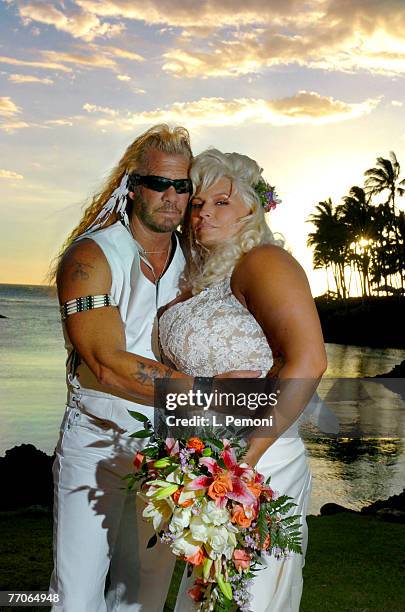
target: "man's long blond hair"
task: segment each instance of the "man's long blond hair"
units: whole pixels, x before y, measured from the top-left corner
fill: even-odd
[[[192,156],[189,133],[186,128],[180,127],[171,128],[166,124],[159,124],[149,129],[130,144],[117,165],[110,174],[101,191],[93,196],[90,203],[84,211],[83,215],[78,225],[70,234],[64,243],[51,268],[49,278],[51,282],[55,282],[56,277],[63,255],[72,243],[90,227],[114,191],[120,184],[123,177],[126,172],[142,171],[146,168],[148,151],[155,150],[170,154],[179,154],[191,160]],[[101,227],[105,228],[115,223],[118,219],[118,215],[114,211]]]

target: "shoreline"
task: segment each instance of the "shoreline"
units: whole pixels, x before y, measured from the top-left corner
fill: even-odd
[[[345,301],[341,300],[332,300],[322,296],[315,298],[315,302],[320,320],[325,342],[329,343],[360,346],[373,348],[396,349],[405,349],[405,327],[403,323],[403,313],[405,309],[405,297],[383,297],[349,298]]]

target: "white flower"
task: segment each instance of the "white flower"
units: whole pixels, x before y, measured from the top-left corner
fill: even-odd
[[[211,527],[209,531],[208,542],[209,544],[215,552],[221,552],[228,542],[228,530],[224,527]]]
[[[193,537],[194,538],[203,542],[207,540],[209,533],[209,527],[206,523],[202,521],[201,517],[194,515],[190,520],[190,531]]]
[[[189,525],[191,516],[191,508],[176,508],[173,513],[172,519],[171,520],[169,526],[170,531],[174,533],[181,533]]]
[[[204,522],[213,524],[217,526],[228,522],[230,518],[230,514],[226,508],[219,508],[214,501],[208,501],[203,507],[201,517]]]
[[[159,530],[162,525],[169,520],[172,514],[172,509],[170,505],[165,498],[162,500],[154,501],[149,503],[143,511],[142,516],[147,519],[152,520],[153,526],[155,531]]]
[[[198,552],[201,543],[193,539],[190,532],[186,532],[186,534],[179,537],[175,539],[171,545],[171,548],[174,554],[178,556],[183,555],[187,557],[192,556]]]
[[[209,529],[209,536],[207,542],[209,546],[209,555],[211,559],[216,559],[223,555],[228,559],[230,559],[237,544],[235,533],[235,528],[230,522],[225,526],[217,527],[211,526]]]
[[[182,474],[181,467],[179,467],[168,475],[167,474],[166,481],[168,482],[177,484],[181,484],[182,480]]]

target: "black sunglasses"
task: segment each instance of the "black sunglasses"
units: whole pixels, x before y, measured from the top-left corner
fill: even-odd
[[[152,175],[147,175],[131,174],[128,180],[128,190],[132,191],[136,185],[142,185],[149,189],[159,192],[163,192],[173,186],[177,194],[192,193],[193,189],[191,180],[187,178],[185,179],[174,179],[174,180],[164,177]]]

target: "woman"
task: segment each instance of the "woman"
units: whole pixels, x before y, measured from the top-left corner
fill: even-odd
[[[212,376],[225,370],[261,370],[264,376],[277,372],[280,379],[304,379],[319,380],[326,368],[326,356],[319,319],[304,271],[294,258],[277,243],[265,221],[263,202],[266,208],[272,205],[271,192],[267,193],[259,166],[251,159],[236,153],[226,154],[212,148],[195,157],[190,174],[195,189],[184,224],[187,263],[186,276],[190,291],[172,302],[160,318],[160,341],[164,354],[179,370],[194,376]],[[265,567],[255,576],[251,609],[255,612],[298,612],[302,590],[302,570],[307,541],[306,513],[311,485],[311,480],[302,440],[293,433],[288,438],[253,438],[244,459],[266,476],[271,475],[272,487],[292,497],[295,503],[294,514],[302,515],[302,555],[294,555],[288,559],[277,560],[273,557],[264,557]],[[190,609],[185,592],[188,586],[184,577],[176,611]]]

